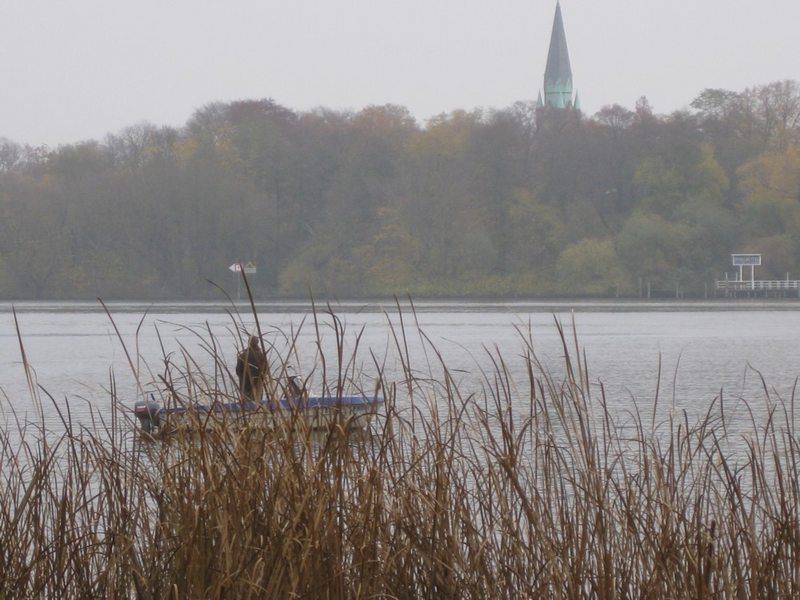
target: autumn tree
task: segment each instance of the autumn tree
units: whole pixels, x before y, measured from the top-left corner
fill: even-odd
[[[612,239],[604,239],[588,238],[567,247],[558,258],[557,267],[560,288],[564,293],[571,294],[601,296],[617,295],[621,293],[629,293],[631,288],[630,281],[620,264]]]
[[[616,239],[616,248],[622,263],[634,278],[640,278],[650,281],[655,288],[670,289],[674,287],[676,279],[680,278],[683,268],[687,266],[688,260],[690,228],[684,224],[671,222],[656,214],[638,213],[631,216],[625,223]]]
[[[698,293],[727,266],[731,251],[761,251],[769,277],[794,272],[800,253],[800,159],[798,152],[798,85],[793,82],[778,82],[741,91],[703,90],[688,110],[657,116],[643,97],[631,108],[607,105],[591,118],[575,110],[540,109],[525,101],[497,110],[454,110],[419,125],[404,106],[370,106],[358,111],[293,111],[269,99],[216,102],[199,108],[181,128],[137,123],[103,139],[49,149],[0,140],[0,292],[8,297],[194,297],[217,293],[206,281],[229,282],[228,266],[235,260],[255,260],[259,273],[251,281],[259,294],[306,294],[309,289],[342,296],[365,294],[617,294],[634,293],[641,278],[662,291],[677,287]],[[578,289],[574,281],[594,282]]]

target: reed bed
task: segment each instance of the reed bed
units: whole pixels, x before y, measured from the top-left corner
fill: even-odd
[[[658,422],[651,413],[610,414],[602,390],[590,385],[588,370],[574,339],[562,332],[564,362],[557,378],[538,362],[532,337],[521,331],[520,345],[527,371],[525,381],[514,381],[501,353],[487,348],[496,365],[476,388],[462,390],[433,344],[428,343],[423,357],[408,355],[407,336],[424,334],[410,321],[392,329],[392,353],[372,353],[368,381],[355,360],[358,332],[349,348],[344,326],[331,314],[337,342],[333,355],[321,355],[310,371],[330,395],[360,389],[386,397],[385,412],[364,432],[343,421],[322,432],[305,427],[302,414],[294,415],[291,425],[272,432],[242,424],[197,429],[156,441],[134,435],[129,406],[118,406],[114,417],[75,425],[67,409],[55,402],[42,410],[61,410],[64,429],[54,432],[26,422],[0,432],[0,598],[540,598],[795,598],[800,596],[799,443],[792,399],[774,402],[764,423],[753,417],[751,430],[732,455],[721,398],[695,423],[680,413]],[[209,332],[199,331],[212,362],[187,355],[164,357],[157,386],[167,401],[182,402],[234,397],[229,366]],[[271,354],[270,393],[277,394],[295,349],[296,332],[285,332],[285,350]],[[396,356],[398,377],[391,382],[385,373],[387,355]]]

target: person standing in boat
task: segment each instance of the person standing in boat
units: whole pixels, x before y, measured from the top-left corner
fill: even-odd
[[[262,394],[264,379],[266,374],[267,362],[266,356],[260,346],[259,337],[252,335],[249,338],[247,347],[237,355],[236,373],[239,380],[239,389],[243,399],[256,402],[260,402]]]

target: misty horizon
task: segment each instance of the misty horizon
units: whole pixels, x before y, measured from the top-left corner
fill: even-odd
[[[179,128],[194,112],[212,102],[269,98],[299,113],[317,108],[357,112],[367,106],[390,104],[406,107],[418,122],[455,110],[502,109],[518,101],[534,101],[540,91],[556,1],[491,3],[477,1],[436,3],[410,2],[400,8],[388,2],[364,3],[354,0],[319,6],[306,0],[290,4],[241,2],[221,9],[209,2],[109,4],[94,0],[76,6],[27,3],[3,7],[0,16],[0,50],[8,58],[0,63],[4,92],[0,100],[0,137],[22,144],[56,146],[101,138],[141,122]],[[706,87],[738,91],[772,81],[800,79],[800,68],[793,59],[800,51],[800,41],[794,31],[800,6],[787,0],[772,0],[755,5],[743,1],[706,3],[647,1],[631,6],[619,0],[598,5],[587,0],[561,1],[576,89],[587,116],[613,103],[630,109],[641,96],[647,97],[656,114],[668,114],[686,107]]]

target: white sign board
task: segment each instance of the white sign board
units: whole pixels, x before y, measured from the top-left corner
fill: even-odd
[[[761,254],[732,254],[733,266],[761,266]]]
[[[256,274],[257,270],[255,263],[251,261],[245,263],[237,262],[229,266],[229,270],[230,270],[236,273],[244,272],[246,274]]]

